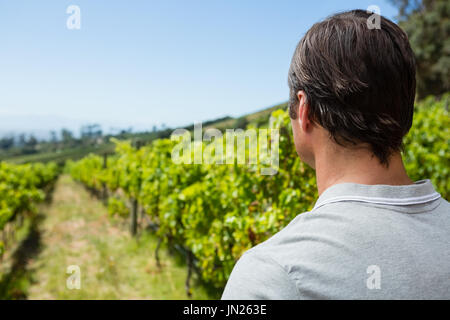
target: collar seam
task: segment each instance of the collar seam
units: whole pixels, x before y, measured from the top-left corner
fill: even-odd
[[[434,192],[427,195],[414,197],[402,198],[373,197],[367,196],[338,196],[329,198],[322,201],[318,201],[315,205],[313,209],[314,210],[327,204],[339,202],[353,201],[358,202],[372,203],[376,204],[395,205],[407,205],[422,204],[436,200],[442,196],[438,193]]]

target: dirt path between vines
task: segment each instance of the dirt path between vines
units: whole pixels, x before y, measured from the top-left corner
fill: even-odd
[[[71,180],[68,176],[62,175],[56,185],[51,203],[42,207],[42,212],[32,226],[29,234],[9,260],[10,268],[10,290],[12,297],[32,299],[186,299],[184,284],[187,271],[185,266],[178,264],[163,249],[161,253],[163,264],[162,270],[158,269],[153,253],[156,245],[156,240],[152,235],[144,233],[137,239],[130,238],[127,228],[127,221],[110,218],[106,209],[100,201],[93,197],[80,185]],[[72,270],[80,269],[80,289],[68,289],[66,280],[71,276],[67,272],[68,266],[74,266]],[[193,287],[193,299],[204,299],[209,297],[202,287]],[[20,265],[16,260],[21,257]],[[30,248],[37,249],[30,252]],[[72,279],[76,278],[74,273]]]

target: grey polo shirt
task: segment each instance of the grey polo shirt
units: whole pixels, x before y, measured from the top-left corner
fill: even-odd
[[[286,227],[266,241],[247,251],[238,261],[231,274],[221,299],[450,299],[450,204],[437,193],[429,180],[422,180],[408,186],[366,185],[350,183],[337,184],[324,191],[311,211],[297,216]]]

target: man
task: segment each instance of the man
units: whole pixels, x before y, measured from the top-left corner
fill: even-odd
[[[382,17],[380,28],[369,28],[367,22],[371,15],[360,9],[335,15],[313,26],[300,42],[293,57],[289,73],[290,100],[289,108],[297,154],[309,165],[315,169],[319,198],[311,212],[300,214],[282,230],[266,241],[246,252],[237,263],[231,274],[222,297],[229,299],[450,299],[450,204],[437,193],[429,180],[411,181],[406,172],[401,159],[402,140],[412,125],[415,94],[415,62],[406,34],[394,23]]]

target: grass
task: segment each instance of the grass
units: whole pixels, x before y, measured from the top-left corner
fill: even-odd
[[[114,219],[108,217],[107,211],[101,202],[94,198],[82,187],[63,175],[58,181],[50,204],[43,206],[38,219],[28,226],[29,231],[33,229],[34,236],[23,240],[15,252],[22,250],[22,261],[18,265],[14,254],[5,258],[0,270],[4,274],[0,281],[0,298],[55,299],[187,299],[184,286],[187,273],[187,268],[163,248],[160,252],[163,267],[158,269],[154,255],[157,241],[153,235],[143,231],[138,239],[130,237],[126,222],[118,218]],[[81,288],[69,290],[66,286],[66,281],[69,276],[66,272],[69,265],[78,265],[81,271]],[[192,288],[192,299],[205,299],[218,298],[219,292],[212,293],[196,281]],[[31,254],[23,242],[33,242],[40,248]]]

